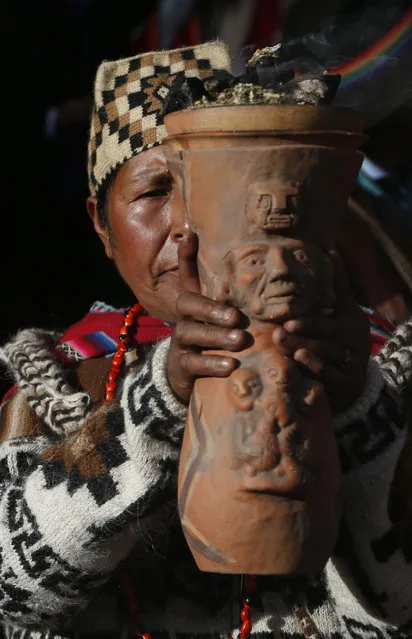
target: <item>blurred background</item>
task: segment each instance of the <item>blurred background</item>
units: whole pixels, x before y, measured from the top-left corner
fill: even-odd
[[[1,250],[2,298],[0,321],[0,338],[3,342],[20,327],[41,326],[61,330],[84,316],[95,299],[117,306],[128,306],[130,295],[106,257],[87,216],[85,202],[87,195],[86,156],[92,86],[96,68],[101,61],[157,49],[192,45],[217,37],[229,44],[235,72],[240,72],[253,50],[281,41],[290,44],[296,55],[343,74],[338,102],[364,111],[369,140],[364,149],[366,159],[338,243],[358,302],[379,311],[396,323],[408,315],[412,308],[412,28],[411,2],[403,0],[155,0],[3,0],[1,25],[2,61],[2,147]]]

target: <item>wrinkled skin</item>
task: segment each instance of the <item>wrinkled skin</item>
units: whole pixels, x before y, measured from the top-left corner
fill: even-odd
[[[88,211],[108,257],[114,261],[121,276],[149,314],[176,325],[169,354],[167,370],[171,387],[181,400],[188,403],[195,379],[199,377],[228,377],[237,366],[237,360],[227,355],[220,356],[216,351],[223,350],[235,353],[244,349],[250,340],[239,311],[200,295],[196,263],[197,247],[196,238],[189,234],[188,222],[179,190],[169,173],[164,149],[160,146],[140,153],[120,167],[108,192],[108,205],[109,225],[103,225],[99,219],[95,198],[88,198]],[[334,404],[341,410],[362,392],[370,349],[370,340],[368,322],[353,300],[347,288],[345,275],[339,265],[339,259],[335,258],[338,273],[337,282],[340,292],[336,291],[338,302],[334,316],[290,320],[282,327],[277,327],[273,334],[274,343],[303,367],[306,372],[323,383]],[[347,348],[351,355],[351,364],[345,368],[341,367]]]

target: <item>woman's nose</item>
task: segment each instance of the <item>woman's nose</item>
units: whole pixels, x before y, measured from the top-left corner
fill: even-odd
[[[185,221],[174,225],[173,225],[171,234],[173,241],[178,242],[180,242],[183,238],[184,237],[188,235],[190,229],[188,220]]]
[[[180,192],[174,199],[172,206],[172,211],[171,230],[170,234],[174,242],[180,242],[183,238],[189,234],[190,228],[188,216],[182,197],[181,197]]]

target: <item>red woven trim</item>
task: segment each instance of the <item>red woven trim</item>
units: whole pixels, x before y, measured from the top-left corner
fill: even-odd
[[[59,344],[76,340],[89,334],[100,331],[105,333],[112,339],[117,340],[123,321],[123,312],[109,311],[100,313],[89,313],[79,321],[68,328],[59,340]],[[168,336],[173,332],[173,328],[164,324],[161,320],[148,316],[142,316],[138,318],[136,340],[140,343],[149,343]]]
[[[18,385],[16,384],[15,384],[6,392],[2,399],[0,403],[0,406],[2,406],[14,392],[18,389]]]

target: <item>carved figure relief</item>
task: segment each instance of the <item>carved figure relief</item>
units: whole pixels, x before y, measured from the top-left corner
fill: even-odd
[[[294,363],[283,357],[273,348],[260,350],[261,344],[257,348],[251,348],[244,357],[240,356],[241,365],[226,381],[213,378],[198,379],[191,400],[182,451],[184,456],[180,468],[179,510],[183,527],[199,566],[218,572],[253,572],[272,573],[311,570],[318,565],[319,555],[326,556],[335,533],[339,503],[336,499],[339,482],[339,468],[336,445],[330,425],[330,412],[327,398],[320,384],[303,377]],[[325,545],[303,558],[303,546],[311,539],[326,532]],[[272,553],[261,553],[256,563],[257,539],[261,548],[272,548]],[[284,547],[294,545],[293,551],[284,553],[275,549]],[[227,543],[228,529],[234,536],[234,543]],[[328,477],[327,490],[323,486],[324,477]],[[210,512],[208,518],[202,520],[202,513]],[[213,402],[203,399],[212,397]]]
[[[299,224],[302,207],[301,201],[302,197],[300,184],[287,181],[274,180],[264,183],[256,183],[250,186],[250,195],[248,199],[246,211],[246,217],[252,234],[256,228],[269,233],[273,232],[283,233],[294,228]]]
[[[227,300],[243,311],[251,318],[263,321],[272,321],[283,319],[292,314],[304,314],[320,307],[330,308],[334,305],[333,276],[330,262],[327,256],[316,247],[293,239],[279,237],[270,241],[242,243],[228,252],[223,260],[225,271],[221,274],[222,288],[222,298],[226,290]]]
[[[234,450],[237,454],[231,466],[236,469],[243,468],[246,474],[244,478],[244,486],[246,490],[264,490],[276,493],[303,488],[308,489],[308,478],[304,466],[309,453],[308,427],[314,395],[320,392],[319,385],[302,377],[294,363],[279,355],[273,347],[271,350],[252,354],[242,361],[241,367],[234,371],[227,383],[229,398],[235,409],[230,427],[234,440]]]

